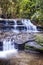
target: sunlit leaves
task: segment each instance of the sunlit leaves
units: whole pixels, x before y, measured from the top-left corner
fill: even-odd
[[[2,14],[6,17],[8,18],[9,15],[9,18],[16,18],[14,17],[19,18],[29,18],[36,21],[43,21],[43,0],[0,0],[0,6],[2,10]],[[7,15],[8,15],[8,16],[7,17]]]

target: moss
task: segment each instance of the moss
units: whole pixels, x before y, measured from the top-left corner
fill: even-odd
[[[43,36],[41,35],[36,35],[35,40],[36,42],[42,46],[43,46]]]
[[[28,50],[35,50],[37,49],[33,46],[25,46],[25,49]]]

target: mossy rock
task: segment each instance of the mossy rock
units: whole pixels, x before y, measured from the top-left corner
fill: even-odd
[[[35,40],[37,43],[38,44],[42,46],[43,46],[43,35],[39,34],[41,35],[36,35]]]

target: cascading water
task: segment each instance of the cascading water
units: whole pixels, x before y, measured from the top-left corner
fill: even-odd
[[[8,55],[10,58],[11,54],[17,54],[17,49],[14,48],[14,44],[13,41],[12,41],[8,39],[4,39],[3,42],[3,49],[4,50],[0,51],[0,58],[7,58]]]
[[[14,20],[14,26],[13,24],[14,29],[12,29],[13,32],[18,33],[19,33],[19,30],[16,29],[17,25],[17,21],[16,23],[17,20],[14,19],[13,22]]]
[[[31,23],[32,22],[28,19],[24,19],[18,20],[15,19],[13,20],[15,23],[14,27],[13,32],[19,33],[19,32],[23,31],[27,32],[25,31],[30,32],[37,32],[37,29],[35,25]],[[17,28],[18,25],[19,28]],[[21,26],[21,30],[20,28]],[[19,23],[18,24],[18,22],[19,22]],[[23,29],[23,27],[24,27],[24,28]],[[26,28],[25,29],[25,27],[26,27]]]
[[[35,25],[33,25],[29,19],[26,19],[22,20],[22,22],[27,28],[28,33],[29,31],[31,32],[35,31],[33,32],[37,32],[37,29]]]
[[[3,43],[3,51],[12,50],[14,49],[14,45],[11,40],[4,40]]]
[[[23,19],[22,18],[21,23],[25,24],[23,25],[27,27],[27,31],[30,32],[28,31],[32,32],[32,31],[36,32],[37,30],[36,26],[32,24],[30,20],[28,19]],[[12,45],[12,41],[8,39],[9,40],[4,40],[3,45],[3,51],[8,50],[14,49],[14,41]],[[17,24],[17,20],[14,19],[13,22],[14,20],[14,26],[13,24],[14,27],[13,32],[19,33],[21,31],[17,30],[16,31]],[[6,23],[7,25],[9,24],[7,23]]]
[[[12,42],[12,41],[8,39],[9,40],[4,39],[6,40],[3,40],[3,53],[8,53],[13,52],[17,52],[17,51],[14,47],[14,42]],[[20,21],[24,24],[23,25],[27,27],[27,31],[29,32],[30,30],[31,32],[34,31],[34,32],[38,30],[37,29],[35,25],[33,25],[29,19],[23,19]],[[16,29],[17,25],[17,20],[14,19],[13,21],[15,22],[14,26],[13,24],[14,28],[12,31],[17,33],[21,32],[20,31]],[[8,23],[5,24],[8,25]]]

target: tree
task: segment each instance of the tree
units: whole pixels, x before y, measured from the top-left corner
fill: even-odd
[[[9,17],[12,18],[13,16],[14,13],[15,15],[15,6],[14,8],[15,4],[12,0],[0,0],[0,5],[2,9],[2,13],[5,18]]]
[[[2,10],[2,13],[5,18],[26,18],[36,21],[43,21],[43,0],[0,0],[0,6]]]
[[[33,1],[29,0],[22,0],[20,4],[20,13],[21,17],[26,18],[31,18],[31,17],[35,11],[35,5]]]
[[[36,10],[34,14],[32,15],[31,19],[33,20],[40,25],[43,25],[43,0],[36,0],[36,5],[35,3]]]

